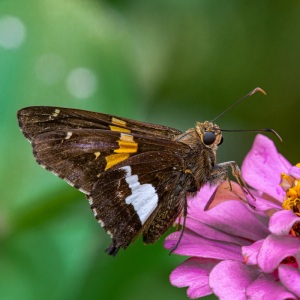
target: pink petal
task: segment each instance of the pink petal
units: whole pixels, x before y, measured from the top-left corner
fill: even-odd
[[[266,237],[269,233],[267,226],[267,219],[260,216],[246,204],[245,204],[240,201],[226,201],[207,211],[203,211],[202,203],[195,198],[194,200],[189,202],[188,213],[189,217],[195,219],[212,227],[221,232],[224,232],[233,236],[246,238],[249,240],[255,241]]]
[[[290,256],[296,257],[297,254],[300,249],[300,239],[289,235],[282,236],[278,236],[271,233],[264,241],[261,247],[257,257],[259,267],[266,273],[270,273],[274,271],[284,259]]]
[[[187,291],[187,296],[193,299],[206,296],[212,293],[212,291],[208,283],[209,273],[218,262],[217,260],[198,258],[190,258],[177,267],[170,275],[170,280],[172,284],[177,287],[189,287]]]
[[[270,139],[265,136],[259,134],[256,137],[253,145],[251,150],[247,155],[243,163],[242,168],[242,173],[244,178],[249,185],[256,189],[266,193],[281,202],[285,193],[279,185],[281,179],[280,174],[283,172],[287,172],[286,163],[279,154],[274,144]]]
[[[257,265],[257,256],[262,244],[264,240],[260,240],[256,242],[249,246],[246,246],[242,247],[242,253],[245,259],[246,264],[249,265]]]
[[[187,256],[192,256],[208,258],[219,259],[219,260],[226,259],[231,259],[240,261],[244,261],[241,252],[241,247],[235,244],[216,241],[209,239],[201,237],[191,232],[186,231],[184,234],[179,246],[175,249],[174,253]],[[164,243],[164,247],[168,249],[172,249],[177,242],[180,234],[180,232],[174,232],[166,238]]]
[[[279,153],[279,156],[282,163],[285,167],[287,170],[291,168],[292,165],[291,164],[283,155]]]
[[[266,194],[260,191],[251,189],[250,190],[255,199],[250,201],[252,202],[251,203],[254,207],[255,211],[259,213],[263,211],[265,215],[265,211],[272,209],[278,210],[282,210],[282,203]],[[251,197],[249,196],[246,198],[248,199]]]
[[[274,300],[291,299],[296,299],[296,297],[292,294],[287,291],[280,283],[274,281],[276,280],[271,276],[265,277],[267,276],[262,276],[257,279],[251,284],[250,284],[246,290],[246,293],[248,297],[247,299],[270,299]]]
[[[257,268],[252,267],[244,264],[240,262],[232,261],[222,261],[211,271],[209,279],[209,284],[215,294],[220,298],[225,300],[228,299],[230,300],[235,299],[246,299],[246,295],[245,291],[248,286],[256,279],[259,274]]]
[[[300,168],[296,166],[294,166],[290,168],[288,172],[289,174],[290,175],[294,177],[296,179],[300,179]]]
[[[204,208],[216,190],[218,186],[211,186],[208,184],[206,184],[199,190],[195,196],[189,196],[188,198],[188,202],[194,202],[196,199],[198,203],[198,204],[202,211],[204,210]]]
[[[279,278],[281,282],[287,289],[293,293],[299,298],[300,298],[300,273],[299,269],[286,265],[280,265],[278,269],[279,273]]]
[[[255,206],[255,211],[260,212],[265,212],[265,211],[274,209],[277,210],[281,210],[282,208],[281,202],[280,202],[269,197],[264,197],[268,195],[264,194],[261,197],[255,194],[258,194],[253,192],[254,198],[255,196],[255,201],[250,203]],[[258,193],[260,194],[262,193]]]
[[[208,210],[216,206],[225,201],[234,200],[241,201],[241,198],[245,198],[245,195],[240,185],[235,182],[231,181],[231,190],[228,181],[225,181],[220,184],[217,187],[215,191],[210,198],[205,207],[204,210]]]
[[[217,229],[205,223],[200,220],[192,219],[189,215],[186,220],[186,230],[205,238],[217,241],[232,243],[236,244],[240,246],[246,245],[250,245],[251,243],[248,238],[243,238],[239,236],[235,236],[231,234]]]
[[[274,213],[272,217],[270,219],[269,225],[269,229],[273,234],[278,235],[288,235],[292,227],[295,223],[300,221],[300,217],[298,216],[290,210],[281,210],[281,211]]]

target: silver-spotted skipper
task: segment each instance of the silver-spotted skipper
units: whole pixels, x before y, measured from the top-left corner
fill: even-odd
[[[120,247],[125,248],[135,240],[139,235],[143,236],[144,243],[149,244],[156,242],[172,224],[178,216],[182,214],[185,222],[187,211],[187,195],[197,192],[206,183],[214,184],[224,180],[228,177],[228,167],[232,168],[234,175],[242,182],[239,169],[234,161],[216,164],[216,150],[223,140],[222,131],[215,123],[207,121],[202,123],[197,122],[195,127],[183,132],[169,127],[151,124],[105,114],[75,109],[41,106],[24,108],[18,111],[18,117],[19,125],[24,135],[32,144],[34,157],[39,164],[85,194],[96,219],[112,238],[112,243],[106,251],[111,255],[116,255]],[[247,94],[254,93],[257,89]],[[174,248],[178,245],[180,238]]]

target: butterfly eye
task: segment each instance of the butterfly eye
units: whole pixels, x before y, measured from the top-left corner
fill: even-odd
[[[223,142],[223,136],[222,136],[220,141],[218,145],[221,145]]]
[[[210,145],[214,143],[216,139],[216,137],[214,133],[209,131],[207,132],[205,132],[203,137],[203,141],[205,145]]]

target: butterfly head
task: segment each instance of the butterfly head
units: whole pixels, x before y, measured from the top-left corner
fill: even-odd
[[[221,133],[220,127],[213,123],[208,121],[202,122],[204,123],[197,122],[196,127],[196,131],[200,138],[203,144],[211,148],[215,148],[223,142],[222,131]]]

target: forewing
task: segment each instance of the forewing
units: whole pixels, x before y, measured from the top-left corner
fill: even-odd
[[[18,117],[19,125],[25,136],[31,141],[40,134],[51,131],[67,131],[73,129],[99,129],[122,132],[131,132],[136,134],[162,138],[171,139],[182,132],[180,131],[169,127],[122,118],[107,114],[92,112],[83,110],[57,107],[41,106],[34,106],[25,108],[18,111]]]
[[[166,217],[166,222],[159,224],[166,230],[171,225],[170,220],[174,220],[181,211],[183,198],[177,197],[177,183],[184,180],[188,184],[190,174],[185,174],[185,163],[181,157],[171,152],[163,151],[152,151],[134,156],[128,159],[119,165],[109,170],[102,174],[90,193],[89,198],[90,204],[96,218],[101,225],[113,239],[113,243],[108,249],[109,254],[115,255],[120,247],[125,249],[146,227],[149,237],[148,241],[150,244],[151,233],[148,232],[152,230],[154,220],[157,220],[156,215],[159,214],[159,219]]]
[[[72,129],[67,131],[65,130],[45,132],[38,135],[33,139],[32,144],[34,156],[37,162],[42,166],[84,193],[89,194],[93,186],[103,172],[133,156],[142,153],[152,151],[165,151],[176,152],[189,151],[186,145],[171,140],[159,139],[151,137],[146,137],[130,133],[117,132],[98,129]]]

